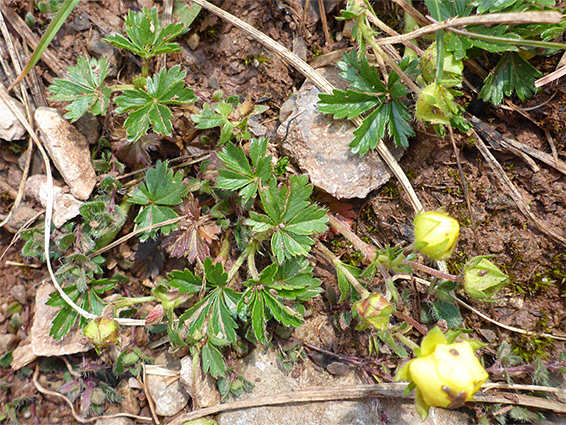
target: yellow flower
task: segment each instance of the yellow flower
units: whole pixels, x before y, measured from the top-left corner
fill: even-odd
[[[459,223],[451,217],[441,212],[431,211],[429,212],[419,213],[414,219],[415,248],[432,259],[437,261],[446,259],[451,255],[455,247],[459,234]]]
[[[472,343],[477,346],[477,342],[466,341],[457,343],[448,344],[445,337],[437,326],[422,340],[420,356],[403,365],[398,372],[395,381],[404,380],[411,381],[416,388],[415,392],[416,400],[416,407],[424,420],[427,416],[429,407],[455,408],[460,407],[474,395],[481,387],[489,376],[475,355]]]

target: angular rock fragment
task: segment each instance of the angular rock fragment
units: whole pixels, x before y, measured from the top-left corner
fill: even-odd
[[[80,132],[61,116],[57,109],[41,107],[35,111],[35,119],[43,142],[53,162],[63,177],[70,189],[71,194],[76,198],[82,200],[88,199],[96,183],[96,175],[91,162],[88,140]]]
[[[35,305],[34,319],[29,338],[24,341],[20,345],[13,353],[13,361],[11,365],[12,369],[16,370],[24,366],[32,361],[36,358],[42,356],[48,357],[55,356],[61,356],[89,351],[93,346],[85,342],[81,329],[74,329],[61,340],[56,340],[49,334],[52,323],[59,310],[59,309],[46,305],[51,293],[56,289],[51,284],[40,286],[37,291]]]
[[[200,361],[193,362],[193,358],[189,355],[181,359],[180,382],[190,394],[193,400],[194,408],[202,408],[214,406],[219,404],[221,400],[220,394],[213,378],[208,374],[203,374]]]
[[[0,98],[0,138],[9,141],[18,140],[23,138],[26,132],[25,129],[18,119],[13,113],[8,105]],[[10,97],[11,106],[18,108],[25,117],[25,110],[23,105],[18,101]]]
[[[292,112],[280,126],[277,131],[278,137],[283,140],[282,147],[304,172],[308,174],[313,185],[325,191],[338,199],[363,198],[371,191],[380,187],[390,179],[391,173],[374,150],[363,156],[352,153],[349,144],[354,137],[353,132],[356,128],[349,120],[334,120],[332,116],[319,113],[317,105],[319,91],[310,81],[306,81],[294,97]],[[334,67],[316,70],[333,82],[337,80],[338,72]],[[401,156],[403,149],[396,148],[391,151],[397,159]],[[288,110],[290,106],[286,105],[280,109]]]
[[[57,185],[53,186],[54,197],[53,216],[52,220],[56,228],[60,227],[65,223],[80,214],[80,208],[83,203],[67,193],[63,193],[63,189]],[[34,175],[29,178],[26,183],[26,194],[42,204],[42,206],[46,207],[49,188],[46,175]]]

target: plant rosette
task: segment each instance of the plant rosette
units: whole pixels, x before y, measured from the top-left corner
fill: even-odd
[[[414,221],[414,233],[415,237],[414,246],[420,252],[432,259],[438,261],[446,259],[451,255],[456,245],[459,234],[459,225],[458,221],[444,213],[436,211],[418,213]]]
[[[506,284],[509,279],[507,275],[502,272],[495,264],[488,260],[491,256],[477,256],[472,259],[465,265],[464,272],[464,288],[467,294],[470,296],[483,301],[494,301],[493,296],[497,294],[502,287]]]
[[[488,374],[473,352],[483,345],[475,340],[469,340],[449,343],[445,336],[438,327],[434,327],[423,339],[420,350],[415,350],[416,358],[403,365],[396,374],[395,381],[410,381],[404,394],[406,394],[415,389],[415,405],[424,422],[427,416],[430,407],[455,408],[463,406],[481,387],[488,378]]]

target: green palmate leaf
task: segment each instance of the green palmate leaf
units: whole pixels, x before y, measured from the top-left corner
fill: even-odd
[[[379,140],[384,137],[386,126],[393,137],[396,145],[404,147],[408,147],[408,137],[413,136],[414,132],[408,123],[411,118],[406,109],[405,105],[399,102],[394,101],[390,101],[379,106],[365,119],[360,127],[354,131],[355,137],[350,144],[353,152],[362,155],[366,154],[369,150],[375,148]]]
[[[411,137],[415,134],[412,128],[409,124],[411,118],[407,111],[407,109],[405,105],[399,102],[392,101],[388,103],[389,110],[388,127],[389,132],[393,137],[396,146],[407,147],[408,145],[408,137]]]
[[[167,105],[177,105],[195,102],[197,98],[192,89],[186,88],[184,80],[186,73],[177,65],[168,70],[164,68],[157,74],[147,79],[145,88],[138,88],[131,90],[124,90],[123,95],[116,98],[117,109],[117,113],[129,113],[124,125],[126,128],[129,141],[135,141],[148,131],[151,123],[155,132],[168,135],[172,135],[172,126],[171,122],[172,114]]]
[[[178,205],[182,200],[189,189],[182,182],[184,176],[182,170],[175,173],[167,168],[167,162],[157,161],[156,166],[147,170],[144,183],[141,184],[139,188],[134,191],[131,197],[130,202],[137,204],[145,205],[151,203],[162,205]]]
[[[326,231],[326,224],[328,220],[325,215],[326,211],[309,202],[309,198],[313,188],[309,185],[307,176],[294,176],[290,177],[289,182],[278,188],[274,184],[260,191],[260,196],[263,208],[266,214],[250,213],[250,219],[246,220],[246,224],[250,225],[254,232],[271,234],[271,248],[279,263],[293,257],[307,255],[314,242],[309,236],[316,232]]]
[[[179,319],[180,324],[187,322],[190,335],[202,335],[203,328],[207,325],[207,334],[210,338],[214,338],[216,346],[222,343],[235,343],[237,325],[234,319],[236,315],[237,304],[241,295],[226,287],[227,283],[227,275],[224,271],[221,263],[213,264],[211,259],[207,258],[204,262],[205,276],[207,282],[213,289],[205,298],[183,313]]]
[[[386,87],[380,82],[378,71],[367,63],[364,55],[359,60],[355,51],[344,55],[344,61],[339,63],[339,67],[344,71],[340,76],[350,82],[350,88],[346,91],[334,90],[332,95],[319,94],[319,112],[334,114],[335,119],[352,118],[373,110],[364,120],[361,126],[353,132],[355,136],[350,145],[352,152],[363,155],[376,147],[378,142],[385,136],[386,129],[393,138],[396,145],[404,147],[408,146],[408,137],[415,135],[409,124],[410,116],[401,100],[408,92],[402,81],[396,73],[391,73]],[[399,65],[404,72],[411,75],[416,73],[417,61],[412,61],[407,57]]]
[[[320,280],[313,277],[312,272],[313,268],[309,264],[308,258],[295,258],[285,262],[277,268],[277,272],[272,283],[269,284],[270,288],[275,289],[280,297],[288,299],[296,299],[300,301],[305,301],[316,296],[322,292]]]
[[[319,111],[328,114],[333,114],[334,118],[339,119],[345,118],[350,119],[362,114],[379,105],[382,101],[376,96],[351,90],[349,89],[345,92],[340,90],[334,89],[332,95],[324,94],[319,94]]]
[[[181,293],[188,293],[186,294],[198,293],[202,288],[202,279],[195,275],[189,270],[185,269],[184,271],[176,270],[172,271],[171,273],[167,274],[167,278],[171,286],[177,289]]]
[[[131,195],[130,202],[135,204],[144,205],[136,217],[135,222],[142,228],[178,217],[177,213],[170,207],[181,203],[183,198],[189,190],[183,183],[183,171],[174,172],[167,169],[167,163],[158,161],[155,167],[150,169],[146,172],[145,181]],[[155,236],[160,229],[163,234],[167,234],[176,227],[173,225],[164,226],[159,229],[153,229],[142,234],[140,238],[143,241]]]
[[[157,55],[181,51],[180,46],[171,41],[184,33],[189,29],[181,23],[177,24],[170,24],[166,27],[162,29],[158,14],[157,7],[150,10],[143,8],[142,12],[136,13],[131,9],[125,19],[125,27],[127,38],[118,34],[107,37],[103,40],[116,47],[128,50],[140,56],[145,60]]]
[[[252,139],[250,146],[251,166],[242,148],[238,147],[229,142],[218,155],[222,161],[224,167],[219,170],[219,176],[216,181],[217,187],[233,191],[239,190],[239,194],[245,204],[255,195],[260,184],[266,184],[271,177],[273,170],[271,166],[272,155],[266,156],[268,139],[266,138],[261,138],[257,139]]]
[[[520,99],[524,100],[532,95],[535,91],[534,81],[542,75],[539,71],[526,61],[517,53],[507,53],[499,62],[496,67],[488,76],[484,82],[484,86],[480,92],[480,97],[497,105],[502,101],[504,95],[509,97],[514,91]]]
[[[82,56],[77,59],[77,65],[68,67],[68,79],[55,79],[53,84],[48,88],[52,95],[50,99],[58,101],[72,102],[65,108],[68,112],[65,117],[74,121],[78,120],[82,116],[88,111],[92,112],[95,115],[101,115],[105,114],[108,106],[111,92],[110,87],[101,87],[108,74],[108,63],[105,57],[99,61]]]
[[[197,125],[197,129],[209,129],[219,127],[221,128],[221,136],[219,140],[220,145],[232,140],[234,136],[234,129],[235,125],[228,119],[234,110],[234,106],[230,103],[224,102],[220,102],[212,105],[205,104],[200,112],[191,116],[191,118]]]
[[[105,304],[101,299],[100,295],[114,287],[116,281],[108,279],[90,280],[86,290],[82,291],[77,285],[74,285],[63,288],[66,294],[80,307],[98,316],[102,314]],[[68,334],[79,318],[79,314],[66,303],[57,291],[54,290],[46,304],[53,307],[61,307],[53,321],[50,331],[50,335],[57,339],[61,339]],[[81,317],[80,326],[83,327],[87,325],[88,321]]]
[[[281,281],[276,281],[276,275],[279,271],[284,276],[285,270],[278,270],[284,267],[278,267],[277,264],[272,264],[263,270],[257,280],[246,281],[244,285],[248,287],[240,299],[238,305],[238,312],[251,316],[251,325],[256,339],[262,343],[267,343],[266,328],[267,322],[272,318],[286,326],[298,326],[303,323],[302,319],[298,313],[283,304],[278,296],[279,292],[278,288],[285,286]],[[289,270],[295,267],[291,266]]]
[[[442,320],[446,320],[449,327],[457,327],[461,326],[462,322],[462,317],[460,313],[456,304],[447,301],[435,300],[431,306],[431,311],[435,320],[435,321]]]
[[[340,75],[344,79],[350,82],[351,88],[364,92],[385,94],[386,89],[381,81],[379,74],[375,67],[370,66],[365,55],[361,55],[360,59],[358,59],[359,54],[353,50],[349,54],[345,53],[343,56],[343,61],[338,62],[337,67],[343,71]]]
[[[222,354],[219,349],[210,343],[206,343],[203,347],[201,352],[202,360],[202,368],[204,373],[210,373],[211,376],[217,378],[224,375],[226,371],[226,365],[223,359]]]
[[[354,266],[345,264],[341,262],[336,265],[337,278],[338,284],[341,294],[339,301],[340,303],[344,302],[350,295],[352,297],[352,301],[354,301],[358,298],[357,291],[352,291],[352,286],[350,282],[345,273],[346,271],[350,274],[355,278],[361,277],[362,271],[358,268]]]

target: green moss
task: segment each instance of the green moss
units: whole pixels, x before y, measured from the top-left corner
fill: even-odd
[[[512,340],[513,354],[517,355],[527,362],[530,362],[536,359],[543,359],[548,358],[552,344],[552,340],[548,338],[545,338],[532,335],[521,335],[517,340]]]

